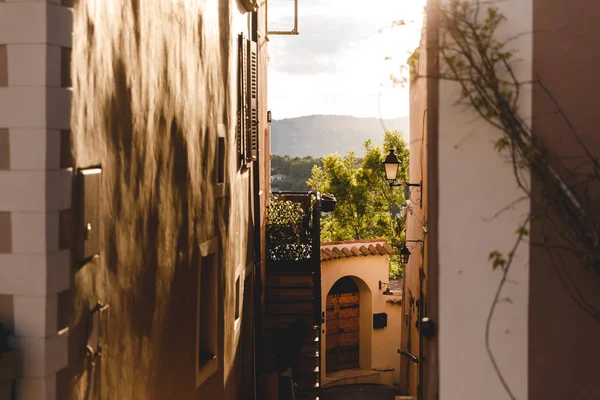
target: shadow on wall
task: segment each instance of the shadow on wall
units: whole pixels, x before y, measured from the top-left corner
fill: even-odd
[[[196,316],[198,269],[200,263],[199,244],[226,231],[231,208],[229,186],[217,209],[213,177],[218,123],[230,124],[226,101],[229,46],[222,45],[230,36],[229,2],[219,2],[220,17],[210,33],[200,11],[192,21],[191,11],[180,9],[170,0],[145,4],[141,14],[139,0],[111,0],[112,8],[125,4],[118,12],[108,7],[97,10],[80,1],[74,8],[75,34],[73,48],[73,145],[76,167],[83,168],[99,164],[103,167],[102,207],[103,241],[101,257],[83,266],[73,266],[72,289],[59,296],[60,326],[69,326],[69,366],[58,375],[58,398],[102,398],[108,396],[154,399],[191,398],[195,395]],[[89,310],[98,302],[110,304],[109,347],[93,369],[85,355]],[[218,397],[224,389],[222,365],[212,385]],[[172,14],[180,16],[183,23],[167,16],[152,20],[165,7],[172,7]],[[225,383],[226,390],[236,391],[234,381]],[[198,49],[195,58],[189,53],[190,48]],[[223,274],[218,283],[224,288]],[[154,55],[149,48],[160,50]]]

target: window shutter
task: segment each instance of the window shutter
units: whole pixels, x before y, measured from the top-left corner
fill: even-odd
[[[247,69],[248,73],[247,82],[248,86],[247,93],[247,97],[248,101],[247,106],[248,113],[247,118],[246,133],[247,131],[246,140],[247,140],[246,161],[250,162],[257,160],[258,154],[258,129],[259,125],[258,116],[258,64],[257,43],[249,40],[247,47]]]
[[[247,61],[247,41],[241,33],[238,37],[238,83],[237,88],[238,94],[237,117],[237,130],[236,134],[237,138],[237,149],[239,161],[245,162],[246,158],[246,149],[247,147],[246,140],[247,103],[247,78],[248,74]]]

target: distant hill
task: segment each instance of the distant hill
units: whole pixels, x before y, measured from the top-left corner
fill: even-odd
[[[359,118],[347,116],[313,115],[302,117],[271,121],[271,153],[277,155],[289,155],[293,157],[302,157],[306,156],[317,157],[336,152],[343,155],[350,150],[355,150],[359,156],[363,154],[361,150],[364,140],[371,138],[375,144],[380,145],[383,138],[383,124],[387,130],[396,130],[403,131],[408,142],[409,121],[407,117],[385,120],[381,120],[374,118]]]

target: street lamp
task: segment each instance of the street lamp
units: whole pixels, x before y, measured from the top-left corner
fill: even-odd
[[[404,196],[406,200],[409,200],[413,203],[422,207],[422,199],[414,200],[412,198],[412,190],[416,188],[416,191],[420,193],[422,189],[422,183],[396,182],[401,162],[398,158],[393,148],[391,149],[383,162],[385,171],[386,179],[389,183],[390,187],[396,187],[400,186],[404,188]]]
[[[395,182],[397,178],[398,173],[401,162],[396,155],[394,149],[390,149],[389,153],[385,159],[384,163],[386,178],[390,184],[390,186],[395,186]]]
[[[406,240],[402,245],[399,250],[400,262],[402,264],[407,264],[409,260],[411,253],[407,246],[406,247],[406,243],[419,243],[422,247],[424,243],[423,240]]]
[[[407,247],[406,244],[403,244],[399,251],[400,261],[401,264],[407,264],[409,260],[411,253]]]

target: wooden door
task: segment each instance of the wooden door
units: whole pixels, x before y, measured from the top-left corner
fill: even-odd
[[[356,291],[341,293],[333,293],[330,291],[326,301],[326,372],[332,372],[359,367],[359,295],[357,287]]]

